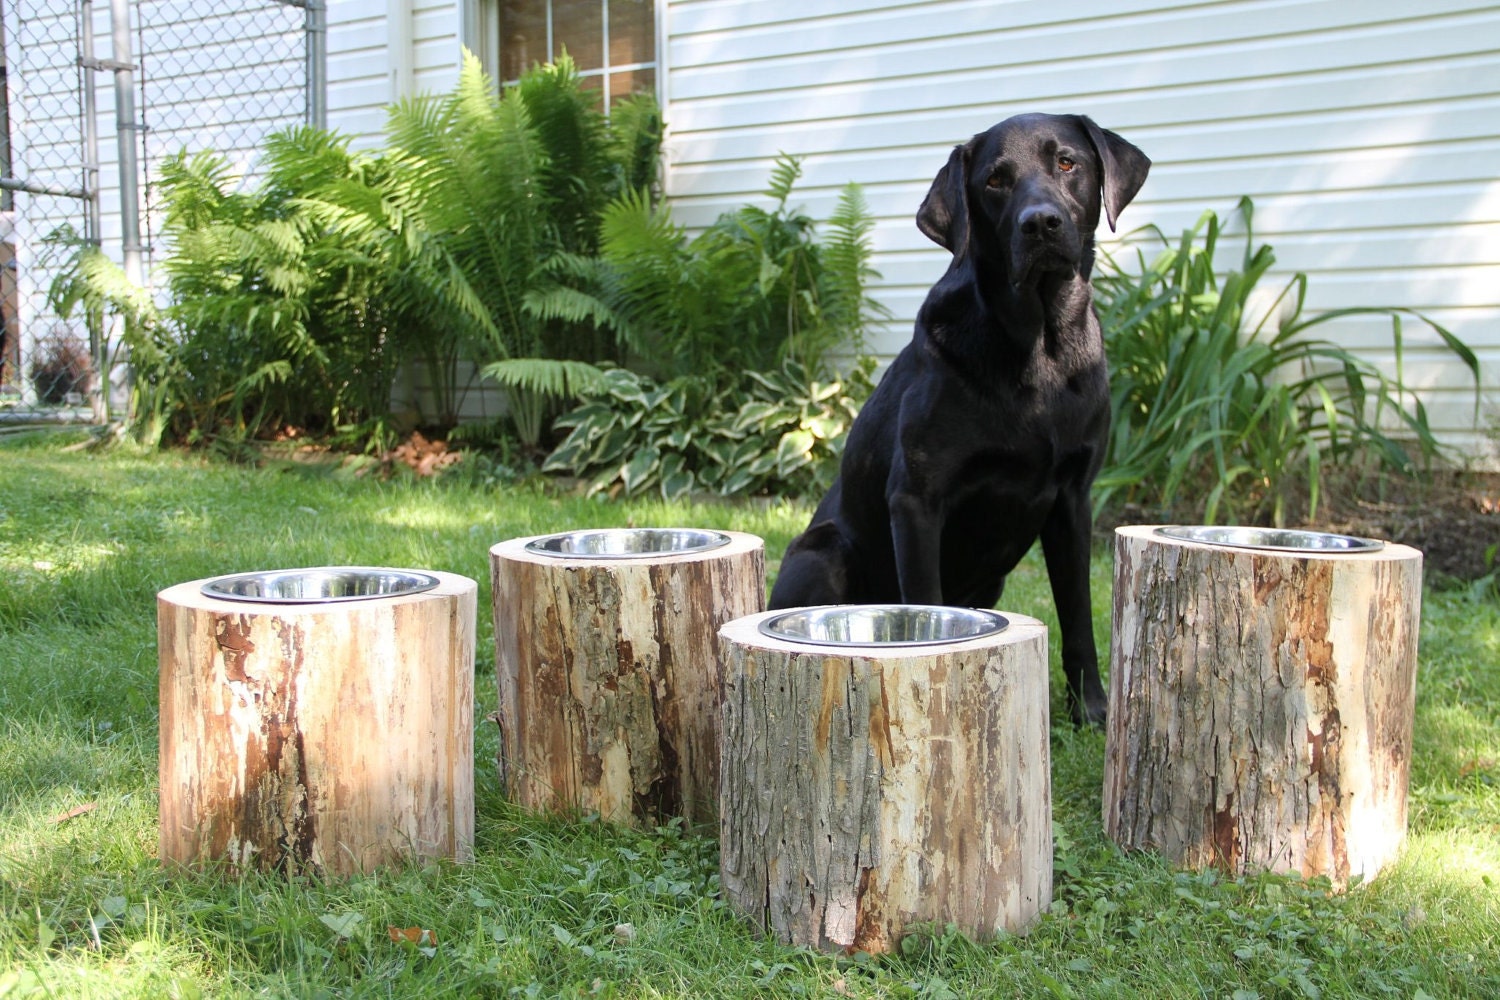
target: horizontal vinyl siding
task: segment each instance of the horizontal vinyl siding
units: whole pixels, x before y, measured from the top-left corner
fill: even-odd
[[[1472,2],[1247,0],[1187,5],[1156,0],[1060,4],[1052,0],[850,3],[815,0],[675,0],[667,11],[668,187],[679,221],[697,227],[759,193],[779,150],[804,157],[804,176],[793,199],[823,218],[846,181],[859,181],[876,216],[877,294],[895,315],[875,345],[889,355],[907,340],[916,309],[948,258],[916,231],[912,216],[951,146],[1012,113],[1035,110],[1086,113],[1141,147],[1154,160],[1151,178],[1121,219],[1121,235],[1152,223],[1174,237],[1211,207],[1227,219],[1242,194],[1254,200],[1254,236],[1277,250],[1276,287],[1298,270],[1309,273],[1309,310],[1388,304],[1423,310],[1471,344],[1485,364],[1486,400],[1476,432],[1471,376],[1416,322],[1405,323],[1405,376],[1422,391],[1432,422],[1457,446],[1480,450],[1500,391],[1500,125],[1500,7]],[[1382,365],[1392,364],[1389,321],[1355,317],[1324,327],[1327,334]]]
[[[414,0],[413,57],[415,93],[445,93],[456,84],[461,63],[460,32],[460,18],[457,4],[451,0]]]
[[[386,4],[372,0],[329,0],[327,7],[326,75],[327,85],[327,123],[329,128],[352,138],[358,148],[378,145],[386,118],[386,107],[394,97]]]
[[[388,105],[399,98],[446,92],[456,83],[460,64],[459,11],[457,0],[396,0],[387,4],[365,0],[330,0],[327,63],[329,127],[353,138],[356,147],[370,148],[383,143]]]

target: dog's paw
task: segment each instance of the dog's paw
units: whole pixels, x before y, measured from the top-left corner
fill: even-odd
[[[1087,698],[1081,701],[1077,699],[1070,699],[1070,713],[1075,727],[1082,728],[1086,727],[1103,728],[1107,720],[1107,699],[1101,696],[1096,698]]]

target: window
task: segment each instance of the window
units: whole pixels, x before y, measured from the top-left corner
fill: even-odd
[[[586,83],[600,90],[605,106],[620,98],[639,91],[656,91],[656,41],[654,0],[481,0],[474,49],[493,77],[509,84],[535,64],[551,61],[565,51],[572,57]]]

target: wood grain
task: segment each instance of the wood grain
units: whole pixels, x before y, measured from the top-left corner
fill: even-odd
[[[976,939],[1025,929],[1051,900],[1052,861],[1049,723],[1046,630],[1037,620],[1010,614],[1010,627],[996,636],[962,643],[878,650],[799,644],[765,636],[756,629],[764,613],[725,626],[724,777],[721,790],[721,884],[725,899],[762,931],[786,943],[835,950],[890,951],[914,923],[953,924]]]
[[[473,839],[473,678],[477,584],[461,576],[432,572],[441,582],[436,589],[412,595],[332,603],[282,605],[221,600],[202,594],[202,580],[170,587],[157,595],[160,684],[160,852],[162,860],[185,864],[222,860],[234,867],[342,875],[409,857],[471,859]]]
[[[1157,536],[1149,525],[1116,531],[1115,594],[1103,814],[1107,834],[1127,848],[1149,848],[1189,867],[1217,866],[1233,872],[1272,870],[1327,877],[1336,885],[1371,877],[1393,858],[1405,836],[1421,592],[1421,552],[1395,544],[1370,553],[1291,553],[1207,545]]]
[[[513,539],[491,548],[501,751],[500,774],[511,799],[532,810],[596,812],[612,821],[651,825],[679,816],[691,823],[713,821],[718,801],[720,672],[718,627],[727,621],[765,607],[764,544],[756,536],[729,532],[730,544],[696,553],[656,554],[640,559],[558,558],[525,550],[530,538]]]

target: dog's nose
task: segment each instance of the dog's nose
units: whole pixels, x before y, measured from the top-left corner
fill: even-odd
[[[1053,205],[1041,204],[1024,207],[1018,216],[1018,224],[1021,234],[1032,239],[1045,239],[1057,234],[1064,224],[1061,211]]]

